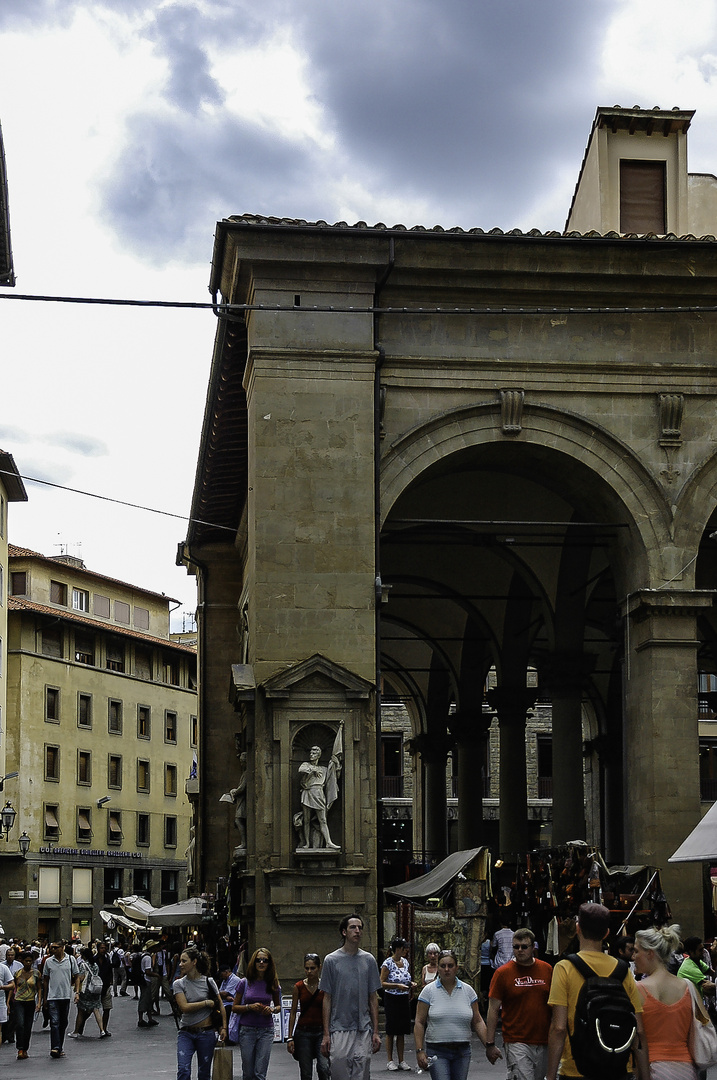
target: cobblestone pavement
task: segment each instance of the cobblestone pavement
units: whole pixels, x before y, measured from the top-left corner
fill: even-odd
[[[113,1038],[100,1041],[94,1018],[89,1019],[85,1028],[87,1035],[81,1039],[65,1039],[65,1058],[55,1061],[49,1058],[49,1028],[42,1029],[42,1018],[35,1024],[27,1060],[17,1061],[15,1045],[0,1045],[0,1078],[34,1080],[44,1080],[57,1074],[67,1080],[80,1080],[85,1077],[95,1080],[117,1080],[176,1077],[176,1028],[166,1003],[162,1003],[162,1016],[156,1028],[138,1030],[136,1003],[132,997],[115,999],[109,1026]],[[268,1080],[299,1080],[298,1066],[288,1053],[285,1044],[277,1044],[273,1046]],[[477,1080],[489,1077],[505,1080],[506,1073],[504,1061],[491,1068],[479,1042],[474,1038],[469,1080]],[[386,1071],[386,1056],[383,1049],[372,1058],[372,1080],[387,1080],[395,1075]],[[415,1058],[412,1039],[406,1038],[406,1061],[415,1068]],[[241,1080],[241,1063],[238,1048],[234,1048],[234,1078]],[[717,1080],[717,1066],[708,1071],[708,1080]],[[74,1007],[71,1011],[69,1031],[74,1027]],[[196,1077],[196,1063],[192,1073]]]

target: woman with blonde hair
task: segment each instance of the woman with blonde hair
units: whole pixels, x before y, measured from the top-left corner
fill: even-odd
[[[667,966],[680,941],[680,926],[668,926],[637,931],[635,935],[635,952],[633,958],[637,972],[644,977],[636,985],[643,1000],[642,1017],[649,1056],[650,1080],[697,1080],[698,1074],[691,1056],[688,1043],[694,1008],[694,1002],[689,982],[669,973]]]

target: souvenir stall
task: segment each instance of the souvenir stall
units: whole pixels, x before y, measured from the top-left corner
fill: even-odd
[[[597,849],[579,840],[560,848],[542,849],[508,860],[498,860],[494,865],[492,877],[492,894],[488,899],[489,933],[505,923],[513,928],[527,926],[535,932],[540,954],[549,960],[555,960],[574,944],[577,911],[584,902],[603,903],[611,912],[611,937],[650,925],[660,925],[670,920],[669,907],[661,885],[659,869],[653,867],[624,865],[608,867]]]

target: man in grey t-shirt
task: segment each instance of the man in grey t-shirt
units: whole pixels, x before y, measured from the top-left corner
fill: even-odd
[[[344,917],[339,927],[344,943],[342,947],[324,958],[319,988],[324,992],[323,1005],[323,1024],[324,1030],[321,1053],[330,1058],[332,1080],[369,1080],[370,1056],[381,1048],[381,1042],[378,1027],[378,990],[381,984],[377,963],[371,954],[360,949],[359,945],[363,930],[363,921],[359,915],[354,914]]]
[[[63,1045],[74,988],[74,1002],[78,1001],[81,981],[79,967],[74,956],[65,954],[65,942],[61,940],[51,946],[52,954],[47,957],[43,969],[43,999],[47,1002],[50,1019],[51,1050],[50,1057],[57,1058],[64,1056]]]

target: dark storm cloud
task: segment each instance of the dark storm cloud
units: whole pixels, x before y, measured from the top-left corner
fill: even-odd
[[[335,219],[341,211],[327,191],[339,189],[343,176],[372,193],[379,204],[382,191],[395,200],[421,200],[429,207],[427,224],[512,228],[551,187],[561,166],[572,163],[577,174],[596,104],[592,89],[604,31],[619,0],[577,4],[572,0],[505,0],[497,5],[464,0],[361,0],[353,6],[318,0],[309,5],[267,0],[260,6],[235,0],[197,5],[178,4],[153,12],[148,6],[142,31],[167,64],[166,98],[171,108],[162,113],[130,116],[124,146],[100,192],[109,223],[134,250],[157,263],[175,258],[207,259],[215,218],[243,212]],[[291,25],[295,42],[305,51],[310,84],[338,141],[338,151],[322,151],[231,117],[222,107],[222,92],[211,72],[208,51],[215,43],[256,44],[283,25]],[[376,211],[357,205],[356,215],[376,220]],[[535,223],[542,227],[562,227],[563,217],[556,221]]]
[[[319,83],[318,95],[334,116],[339,132],[356,160],[371,161],[393,190],[399,184],[414,192],[432,194],[437,207],[445,206],[465,219],[460,224],[509,226],[554,172],[555,164],[569,151],[577,172],[596,104],[592,87],[605,26],[616,4],[609,1],[576,5],[573,0],[546,0],[539,4],[523,0],[505,0],[498,4],[478,4],[464,0],[404,0],[388,5],[373,0],[359,7],[327,4],[310,28],[305,26],[305,39]]]
[[[317,216],[322,205],[321,196],[314,191],[321,163],[313,153],[271,134],[226,116],[213,123],[203,119],[189,122],[183,115],[170,121],[153,115],[136,116],[127,124],[128,140],[102,190],[104,213],[125,242],[151,261],[162,262],[177,258],[208,261],[216,219],[248,209],[277,213],[297,213],[297,205],[305,217]]]

